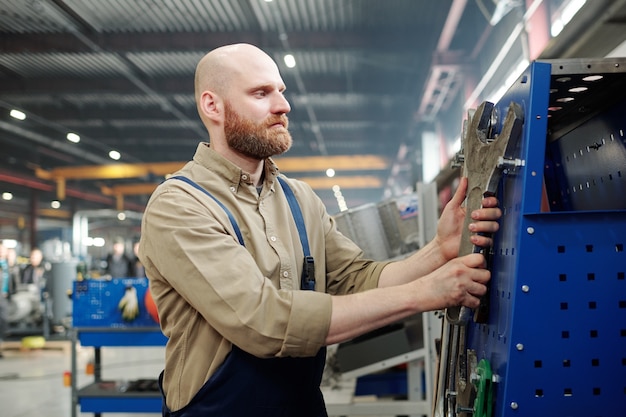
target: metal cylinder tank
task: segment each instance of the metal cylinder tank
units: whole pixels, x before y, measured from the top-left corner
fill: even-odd
[[[47,282],[47,287],[50,295],[51,305],[51,316],[52,323],[56,325],[64,323],[71,319],[72,313],[72,301],[69,295],[72,291],[73,283],[76,279],[77,261],[73,260],[54,262],[51,265],[50,275]]]

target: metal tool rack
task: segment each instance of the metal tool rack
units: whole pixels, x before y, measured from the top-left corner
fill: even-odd
[[[101,353],[103,348],[126,347],[161,347],[166,345],[167,339],[145,305],[145,299],[148,289],[148,282],[146,278],[117,278],[113,279],[92,279],[73,282],[72,298],[73,302],[72,317],[73,327],[69,330],[72,338],[71,355],[71,405],[72,417],[76,416],[78,405],[82,412],[92,412],[97,416],[104,412],[161,412],[161,396],[157,389],[136,389],[130,381],[104,380],[102,373],[104,367]],[[80,389],[77,386],[77,351],[79,343],[83,347],[94,347],[94,366],[93,381]],[[125,321],[119,308],[119,302],[129,287],[135,288],[138,300],[139,314],[131,321]],[[152,378],[144,380],[152,385]]]
[[[468,348],[476,351],[478,360],[485,359],[490,362],[494,377],[487,382],[493,390],[493,416],[609,417],[626,414],[626,98],[626,59],[601,60],[564,60],[533,63],[496,105],[498,114],[504,116],[510,101],[523,105],[525,118],[521,143],[517,152],[518,166],[509,169],[500,184],[499,197],[504,213],[492,253],[493,270],[489,301],[490,315],[486,324],[468,323]]]
[[[81,412],[92,412],[97,416],[104,412],[161,412],[161,397],[159,392],[121,392],[116,381],[106,381],[102,379],[101,347],[115,347],[164,346],[167,340],[158,327],[124,328],[103,328],[99,327],[91,328],[72,328],[71,366],[72,376],[71,387],[72,391],[71,400],[71,407],[72,417],[77,415],[77,406],[80,405]],[[77,388],[77,347],[79,341],[82,346],[94,346],[94,381],[82,388]]]

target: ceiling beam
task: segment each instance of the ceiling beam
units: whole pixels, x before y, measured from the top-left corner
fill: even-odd
[[[2,87],[2,93],[5,98],[15,93],[22,94],[44,94],[49,97],[56,97],[60,95],[85,94],[123,94],[127,96],[134,94],[145,94],[130,81],[123,77],[103,77],[73,78],[55,77],[53,84],[48,77],[34,77],[24,78],[8,77]],[[372,71],[363,71],[351,74],[350,84],[346,83],[345,74],[303,74],[303,81],[308,85],[315,85],[316,93],[328,93],[336,95],[356,94],[380,94],[390,96],[407,96],[412,93],[393,83],[381,73],[380,77],[372,77]],[[145,81],[155,91],[161,94],[184,94],[193,96],[193,69],[189,69],[189,75],[154,78]],[[285,81],[288,85],[294,85],[288,74],[283,74]],[[286,95],[291,94],[291,90],[287,90]]]
[[[383,182],[380,177],[364,175],[366,176],[342,176],[330,178],[328,177],[293,177],[304,182],[316,190],[321,189],[332,189],[335,185],[343,189],[366,189],[379,188],[383,187]],[[109,196],[150,195],[160,183],[136,183],[134,184],[127,184],[111,186],[102,186],[101,189],[102,194]]]
[[[55,186],[24,175],[16,175],[8,172],[0,171],[0,183],[4,182],[21,186],[31,189],[51,192],[54,190]],[[65,195],[71,197],[82,200],[89,201],[106,205],[111,206],[115,205],[115,201],[103,195],[85,191],[75,188],[64,188]],[[134,204],[130,204],[129,209],[139,209],[143,210],[143,206]]]
[[[236,32],[213,32],[209,36],[195,32],[178,32],[174,33],[152,32],[142,32],[129,34],[125,32],[113,33],[102,32],[93,37],[83,33],[85,37],[89,38],[103,49],[122,53],[184,51],[203,53],[226,44],[245,42],[254,44],[258,43],[261,37],[264,41],[264,48],[270,52],[272,48],[283,50],[278,32],[238,31]],[[337,39],[341,39],[341,47],[347,50],[362,49],[370,52],[374,49],[391,52],[404,51],[414,49],[417,54],[419,50],[414,48],[414,40],[421,35],[428,36],[423,28],[415,27],[414,33],[399,38],[395,27],[386,32],[380,30],[372,31],[364,30],[360,32],[350,31],[289,31],[289,43],[294,52],[300,48],[309,50],[332,51],[337,51]],[[0,53],[48,53],[53,52],[72,53],[91,52],[91,48],[71,33],[30,33],[20,34],[8,33],[3,35],[3,42],[0,42]]]
[[[36,167],[35,173],[38,178],[49,180],[62,180],[81,179],[85,180],[108,179],[136,178],[153,175],[158,176],[165,176],[173,173],[183,167],[186,162],[157,162],[153,163],[115,164],[88,166],[61,167],[50,170],[44,170]],[[351,155],[347,156],[284,157],[276,158],[276,162],[280,167],[281,172],[324,171],[330,167],[338,171],[361,170],[384,170],[389,168],[389,163],[386,158],[374,155]]]
[[[350,155],[346,156],[324,156],[302,157],[281,157],[275,158],[275,161],[280,168],[280,172],[291,172],[316,171],[325,172],[328,168],[332,168],[337,171],[362,170],[384,170],[389,168],[389,162],[386,158],[376,155]]]
[[[385,185],[380,177],[372,176],[337,176],[332,178],[326,177],[296,177],[297,179],[306,183],[315,190],[326,189],[331,189],[335,186],[339,186],[342,190],[351,189],[372,189],[381,188]]]
[[[58,98],[66,98],[62,95],[53,100],[47,100],[50,94],[39,94],[33,93],[28,96],[27,108],[41,117],[54,120],[61,124],[78,123],[88,126],[99,126],[101,119],[112,119],[112,124],[129,120],[152,120],[156,119],[175,120],[170,113],[166,112],[158,105],[137,107],[124,104],[124,96],[114,97],[105,103],[101,101],[97,103],[58,107]],[[312,104],[320,114],[319,119],[325,121],[353,121],[397,118],[399,113],[404,115],[408,110],[404,111],[401,109],[411,106],[415,100],[408,95],[404,97],[394,97],[394,104],[401,108],[381,107],[379,103],[385,100],[385,95],[370,94],[363,103],[354,104],[338,113],[337,109],[346,105],[342,102],[334,101],[333,97],[328,97],[328,103]],[[200,123],[195,106],[184,109]],[[295,108],[300,106],[296,103],[291,103]]]

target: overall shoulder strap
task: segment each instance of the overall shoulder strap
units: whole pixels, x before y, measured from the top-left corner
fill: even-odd
[[[277,178],[284,191],[294,219],[299,235],[304,254],[303,269],[301,279],[301,289],[306,290],[315,290],[315,269],[314,258],[311,256],[306,229],[302,213],[298,202],[294,194],[286,180],[285,180],[280,177]]]
[[[206,189],[202,187],[192,180],[184,176],[173,176],[168,179],[175,179],[183,181],[206,194],[212,199],[224,210],[228,217],[235,231],[237,237],[240,244],[245,247],[244,241],[239,227],[234,217],[228,208],[222,203]]]
[[[303,250],[305,256],[310,256],[310,250],[308,242],[308,238],[302,213],[298,202],[292,190],[286,181],[280,177],[277,177],[284,191],[299,233],[300,238]]]

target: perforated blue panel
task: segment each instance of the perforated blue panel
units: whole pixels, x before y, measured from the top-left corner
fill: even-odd
[[[498,379],[496,385],[494,416],[609,417],[626,415],[626,205],[622,204],[626,189],[623,173],[626,163],[624,131],[626,126],[622,102],[587,114],[580,120],[561,118],[558,124],[547,118],[559,80],[564,75],[555,73],[551,63],[533,63],[497,106],[502,116],[511,100],[520,103],[525,112],[523,137],[515,157],[525,160],[525,166],[507,172],[500,184],[499,197],[505,213],[493,248],[489,322],[479,325],[471,322],[468,326],[468,347],[475,350],[479,359],[488,359]],[[602,154],[586,149],[587,139],[612,136],[614,141],[606,144]],[[566,167],[558,157],[578,152],[576,167]],[[598,163],[604,156],[614,158],[611,166]],[[602,178],[589,186],[579,178]],[[573,184],[577,187],[575,202],[571,197]],[[551,134],[556,126],[561,132],[558,138]],[[557,71],[567,71],[567,66],[560,65]],[[610,194],[622,193],[612,200]],[[589,73],[596,68],[590,64]]]

